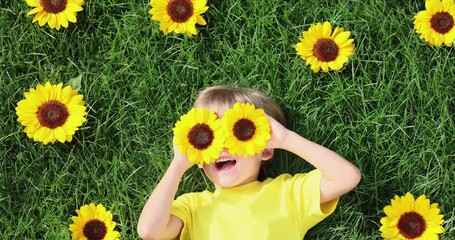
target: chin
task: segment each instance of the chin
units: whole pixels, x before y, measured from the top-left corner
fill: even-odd
[[[217,181],[213,181],[218,187],[223,188],[229,188],[239,186],[237,185],[241,184],[236,181],[232,179],[218,179]]]

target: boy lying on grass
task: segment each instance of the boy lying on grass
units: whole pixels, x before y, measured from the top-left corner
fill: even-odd
[[[216,161],[209,163],[198,164],[214,185],[216,190],[183,194],[174,200],[177,189],[184,173],[194,164],[188,160],[188,155],[200,156],[192,152],[188,154],[181,154],[174,138],[174,157],[164,176],[151,194],[143,209],[138,222],[138,234],[143,239],[162,239],[225,240],[302,239],[307,231],[334,211],[340,196],[351,190],[359,183],[361,176],[358,168],[336,153],[301,136],[285,127],[285,117],[282,110],[276,102],[262,93],[252,89],[227,86],[212,86],[200,92],[195,102],[195,109],[204,108],[215,112],[219,120],[226,116],[226,112],[234,107],[235,103],[248,103],[259,109],[263,109],[270,127],[269,138],[263,150],[256,151],[255,146],[261,144],[241,145],[242,141],[246,142],[261,134],[259,129],[255,129],[255,119],[238,119],[231,132],[239,139],[239,144],[228,143],[227,133],[225,145],[217,152]],[[258,180],[259,174],[263,165],[272,158],[275,149],[282,149],[290,152],[305,160],[316,168],[308,173],[293,175],[283,174],[273,179]],[[214,134],[203,137],[197,136],[187,141],[202,150],[214,141]],[[251,153],[252,149],[254,154],[238,154],[244,152]]]

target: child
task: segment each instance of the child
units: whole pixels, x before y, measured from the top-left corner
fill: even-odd
[[[216,190],[184,194],[174,200],[175,195],[183,175],[192,165],[185,154],[180,154],[174,144],[174,157],[167,171],[152,193],[143,209],[138,222],[138,234],[143,239],[165,239],[224,240],[302,239],[307,231],[334,211],[339,197],[354,188],[360,180],[359,169],[336,153],[303,137],[284,127],[285,119],[282,109],[271,99],[256,90],[226,86],[212,86],[200,92],[195,102],[195,108],[203,107],[216,112],[219,118],[223,118],[223,112],[231,108],[236,102],[251,103],[257,108],[263,109],[268,117],[271,127],[271,138],[267,143],[266,149],[253,156],[232,156],[225,147],[216,163],[199,165],[214,185]],[[272,158],[275,148],[291,152],[313,165],[316,169],[306,174],[283,174],[274,179],[269,178],[261,182],[257,180],[261,165]]]

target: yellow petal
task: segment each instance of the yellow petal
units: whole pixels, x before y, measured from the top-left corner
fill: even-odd
[[[58,127],[54,129],[54,133],[57,140],[62,143],[65,142],[66,138],[66,134],[63,127]]]
[[[51,28],[56,28],[58,23],[57,24],[57,19],[55,14],[49,14],[50,16],[50,20],[49,18],[48,24],[50,27]]]
[[[49,14],[44,11],[42,12],[41,12],[36,15],[35,16],[34,21],[35,19],[35,18],[39,20],[39,25],[42,26],[46,24],[49,20],[50,18],[50,14]]]
[[[74,3],[68,3],[66,7],[67,7],[67,11],[76,12],[82,11],[84,9],[81,6]]]
[[[76,15],[73,13],[66,11],[64,11],[64,15],[65,14],[68,21],[74,23],[76,23],[77,19],[76,20]]]
[[[350,32],[348,31],[344,32],[343,32],[337,35],[334,40],[337,45],[340,45],[344,43],[348,40],[350,36]]]
[[[27,5],[34,7],[39,7],[41,6],[39,1],[37,0],[26,0]]]
[[[27,16],[30,15],[37,13],[43,10],[43,8],[41,7],[37,7],[33,9],[27,13]]]
[[[58,13],[57,15],[58,21],[63,27],[67,28],[68,26],[68,21],[65,14],[63,13]]]
[[[200,25],[206,25],[207,24],[205,20],[204,21],[204,17],[203,19],[200,15],[197,15],[196,18],[196,22]]]
[[[426,199],[425,195],[422,195],[418,197],[415,203],[415,208],[416,212],[417,212],[423,216],[425,216],[427,215],[430,208],[430,200],[428,199]]]
[[[323,23],[322,36],[325,38],[329,38],[331,34],[332,30],[331,24],[329,22],[325,22]]]

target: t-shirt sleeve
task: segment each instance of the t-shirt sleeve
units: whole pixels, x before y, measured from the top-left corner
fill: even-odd
[[[320,202],[320,182],[323,174],[317,169],[305,174],[296,174],[291,180],[291,200],[295,208],[297,215],[297,220],[303,231],[305,232],[312,227],[324,219],[334,211],[338,202],[339,198],[337,198],[329,202],[322,204]]]
[[[172,207],[171,210],[171,214],[179,218],[183,223],[183,227],[181,231],[180,238],[178,238],[182,240],[185,239],[190,239],[189,234],[189,229],[191,229],[192,219],[191,209],[193,205],[193,198],[191,194],[183,194],[173,201]]]

